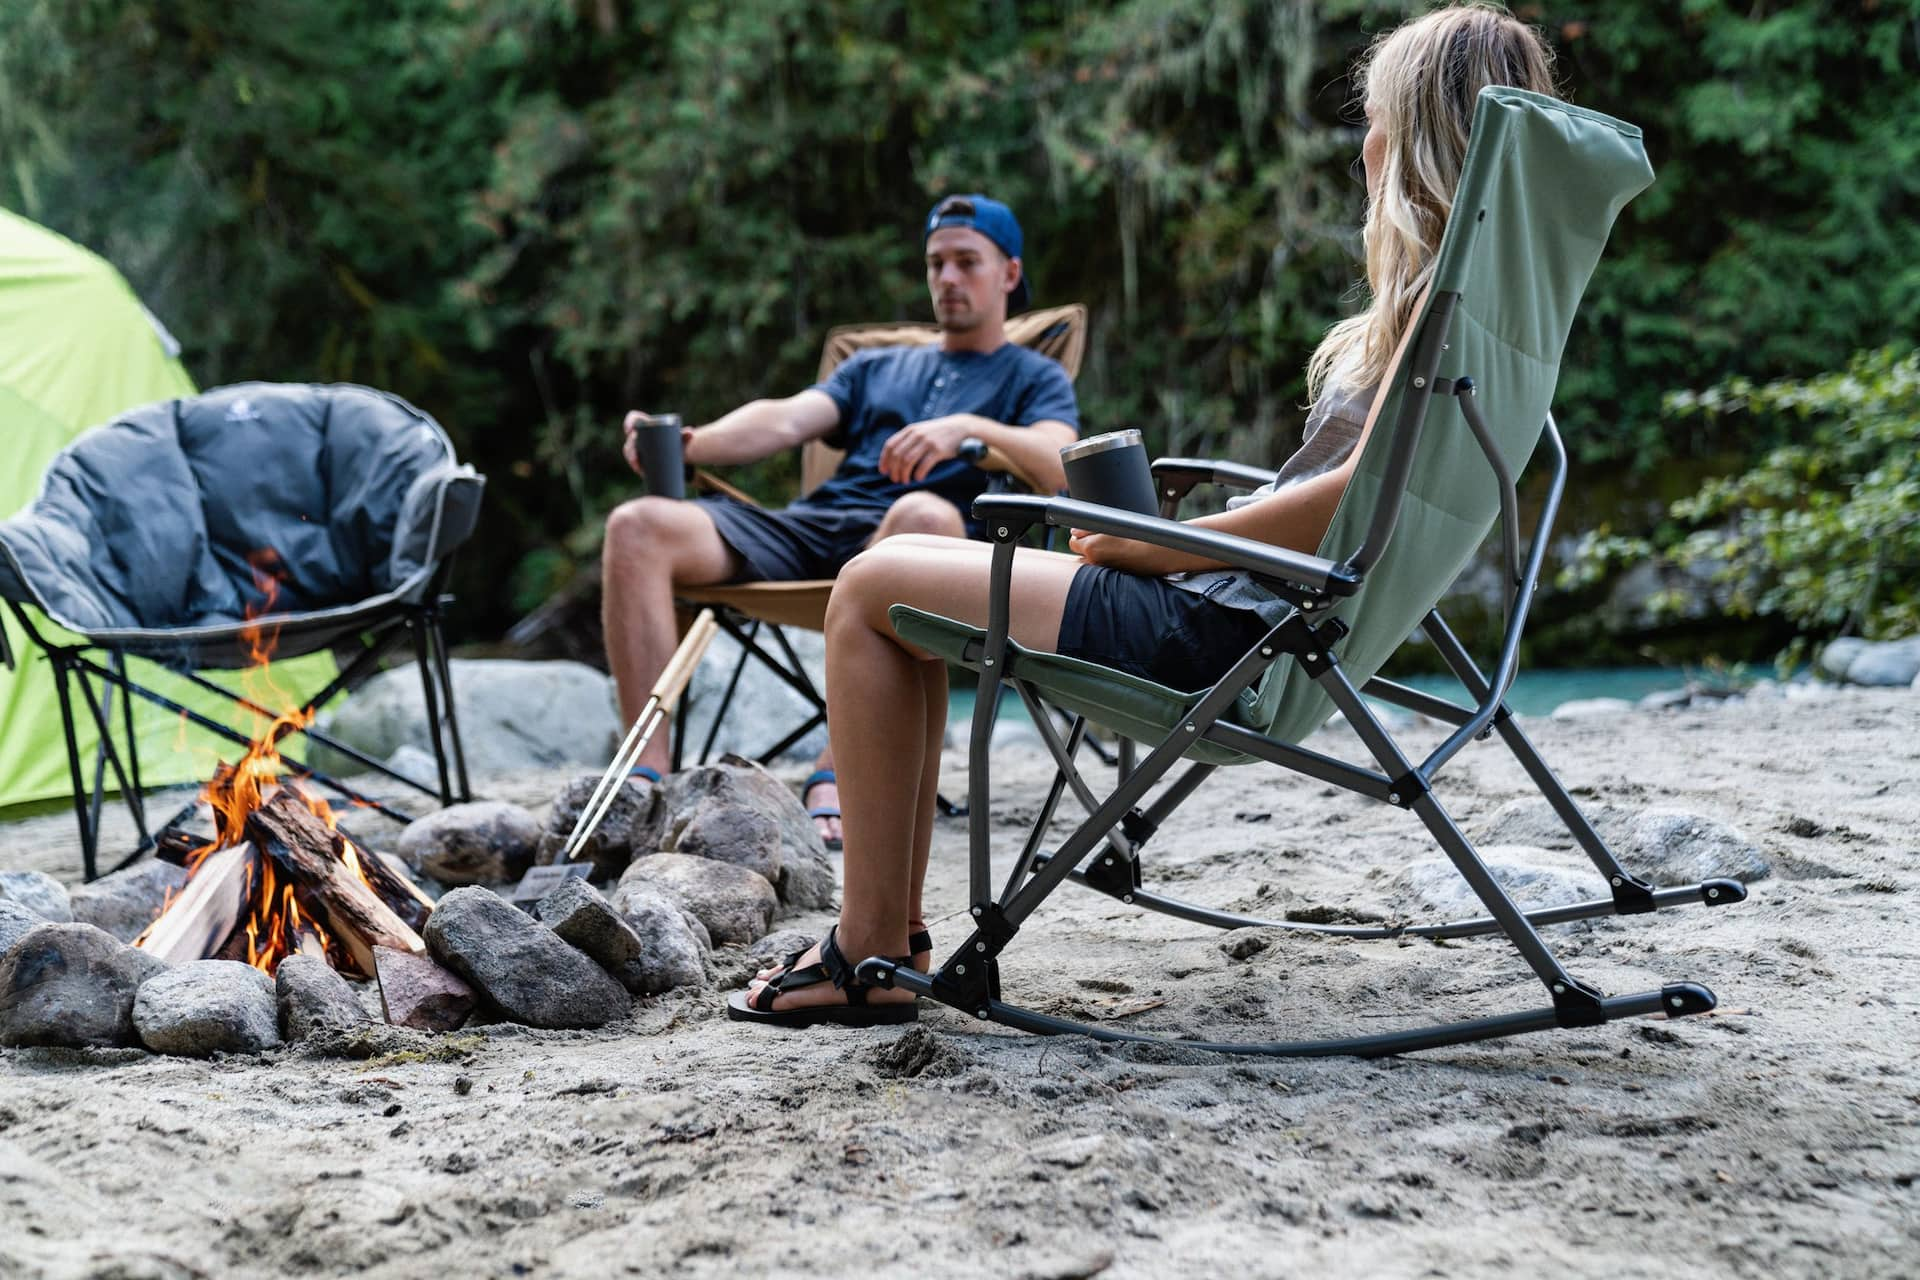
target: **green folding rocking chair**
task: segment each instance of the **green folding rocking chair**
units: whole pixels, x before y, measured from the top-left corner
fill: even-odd
[[[981,629],[899,605],[890,614],[900,637],[979,672],[970,755],[970,937],[931,974],[876,958],[859,966],[862,980],[913,990],[982,1019],[1036,1033],[1078,1033],[1113,1042],[1162,1038],[1025,1010],[1001,999],[1000,958],[1026,919],[1067,878],[1140,906],[1226,929],[1253,925],[1351,938],[1454,938],[1503,933],[1546,989],[1549,1002],[1529,1009],[1351,1038],[1245,1043],[1179,1042],[1222,1051],[1287,1056],[1392,1054],[1650,1014],[1692,1015],[1714,1008],[1714,993],[1688,980],[1612,996],[1568,972],[1536,926],[1695,904],[1726,905],[1746,897],[1734,879],[1658,889],[1620,865],[1523,733],[1504,701],[1565,478],[1566,456],[1549,411],[1562,351],[1580,298],[1619,210],[1653,178],[1637,128],[1524,90],[1493,86],[1480,93],[1461,184],[1416,327],[1318,555],[1308,555],[1175,522],[1170,515],[1198,483],[1254,488],[1272,473],[1232,464],[1172,458],[1154,465],[1165,514],[1158,519],[1060,498],[985,495],[974,504],[994,542],[988,627]],[[1266,761],[1414,813],[1484,905],[1486,916],[1431,925],[1345,926],[1259,919],[1197,906],[1146,889],[1141,851],[1157,827],[1215,768]],[[1007,637],[1015,544],[1039,524],[1087,529],[1191,552],[1245,570],[1288,602],[1289,612],[1208,690],[1181,692],[1085,661],[1023,649]],[[1432,784],[1465,745],[1494,733],[1509,747],[1590,859],[1607,888],[1590,901],[1531,911],[1517,907],[1443,808]],[[1044,714],[1033,719],[1060,773],[998,896],[992,891],[989,746],[992,711],[1006,682],[1036,710],[1041,699],[1082,718],[1064,738]],[[1443,620],[1436,605],[1498,521],[1506,577],[1505,630],[1491,674],[1483,671]],[[1470,704],[1431,696],[1374,675],[1418,626],[1465,689]],[[1073,764],[1087,721],[1152,748],[1101,800]],[[1452,734],[1416,764],[1395,741],[1362,694],[1411,709],[1453,726]],[[1538,449],[1551,467],[1550,488],[1524,554],[1514,477]],[[1297,745],[1338,710],[1375,764],[1365,768]],[[1067,788],[1090,816],[1049,854],[1040,845]],[[1147,798],[1183,759],[1187,768]]]

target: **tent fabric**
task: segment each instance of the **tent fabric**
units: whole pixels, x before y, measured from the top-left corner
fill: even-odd
[[[1544,433],[1562,354],[1581,297],[1620,209],[1653,180],[1639,129],[1620,120],[1521,90],[1493,86],[1479,96],[1467,159],[1437,262],[1433,291],[1414,324],[1425,326],[1436,294],[1461,295],[1437,372],[1440,379],[1474,378],[1477,404],[1511,473],[1519,473]],[[1417,626],[1491,531],[1500,504],[1497,481],[1454,399],[1440,396],[1429,408],[1391,540],[1356,592],[1315,617],[1342,616],[1353,628],[1338,650],[1347,677],[1356,687],[1372,677]],[[1164,738],[1201,696],[1056,656],[1015,651],[1009,671],[1094,722],[1145,742]],[[1359,551],[1384,492],[1396,427],[1408,396],[1433,394],[1411,386],[1411,361],[1404,359],[1317,555],[1340,564]],[[1329,697],[1290,657],[1281,657],[1228,718],[1283,741],[1296,742],[1324,723],[1333,710]],[[897,605],[890,611],[896,631],[928,651],[972,666],[983,630]],[[1199,743],[1191,755],[1215,763],[1233,763],[1238,752]]]
[[[0,518],[29,503],[39,491],[42,469],[80,432],[137,405],[192,394],[195,387],[177,359],[177,347],[110,264],[69,240],[11,211],[0,209],[0,430],[8,465],[0,471]],[[8,611],[0,611],[0,639],[16,661],[12,670],[0,665],[0,807],[66,797],[72,790],[51,664],[25,637]],[[231,748],[152,705],[136,704],[135,724],[144,781],[155,785],[204,779]],[[161,671],[137,671],[139,679],[180,704],[231,724],[232,705]],[[295,687],[317,687],[336,671],[330,654],[317,654],[272,668],[276,677]],[[98,735],[84,713],[78,726],[83,763],[91,764]],[[35,620],[45,638],[56,643],[74,641],[72,634]],[[268,688],[253,675],[257,693]]]
[[[480,482],[471,468],[458,465],[450,440],[433,420],[397,396],[363,387],[247,383],[141,408],[84,435],[54,459],[33,505],[0,526],[0,597],[31,602],[61,625],[93,641],[195,668],[244,666],[252,659],[252,632],[275,631],[281,655],[304,653],[400,604],[417,603],[443,557],[471,532]]]

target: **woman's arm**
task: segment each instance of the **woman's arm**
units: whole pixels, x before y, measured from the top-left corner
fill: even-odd
[[[1343,495],[1359,452],[1358,444],[1348,460],[1336,469],[1301,481],[1260,500],[1235,509],[1191,520],[1192,525],[1313,554],[1320,544]],[[1157,576],[1176,572],[1224,568],[1221,562],[1127,538],[1074,531],[1069,543],[1071,549],[1093,564],[1139,574]]]

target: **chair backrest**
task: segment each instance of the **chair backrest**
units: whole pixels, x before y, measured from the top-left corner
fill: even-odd
[[[1369,546],[1363,587],[1332,610],[1353,628],[1338,652],[1343,668],[1356,685],[1372,677],[1441,598],[1487,536],[1499,511],[1499,483],[1452,396],[1436,396],[1424,378],[1473,378],[1478,406],[1509,472],[1519,474],[1542,437],[1566,340],[1582,295],[1620,209],[1653,180],[1639,129],[1616,119],[1522,90],[1490,86],[1479,95],[1463,172],[1429,292],[1405,356],[1383,393],[1378,418],[1318,554],[1337,562],[1354,562],[1381,513],[1391,538]],[[1289,663],[1270,672],[1245,720],[1284,740],[1298,740],[1325,720],[1332,706],[1318,686]],[[1437,356],[1437,364],[1424,374],[1415,367]]]
[[[456,461],[450,440],[434,420],[397,396],[360,386],[246,383],[146,406],[83,434],[50,463],[37,501],[0,526],[0,596],[34,603],[61,625],[84,634],[161,631],[238,622],[264,604],[253,570],[267,555],[282,574],[272,615],[306,613],[418,588],[472,528],[481,479]]]
[[[1006,323],[1007,339],[1055,359],[1065,370],[1070,380],[1076,379],[1083,359],[1087,340],[1087,309],[1082,303],[1027,312],[1011,318]],[[939,341],[941,329],[930,322],[839,326],[828,332],[815,381],[824,381],[845,360],[858,351],[874,348],[929,344]],[[834,473],[845,454],[817,440],[805,445],[802,455],[802,492],[810,492]]]

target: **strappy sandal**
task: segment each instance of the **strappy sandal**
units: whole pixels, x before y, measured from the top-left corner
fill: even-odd
[[[795,968],[812,944],[808,944],[790,954],[762,974],[756,974],[756,981],[770,981]],[[907,945],[909,955],[906,964],[912,967],[913,957],[926,952],[931,957],[933,942],[930,932],[924,927],[909,934]]]
[[[837,787],[837,779],[834,769],[818,769],[803,781],[801,797],[804,806],[811,791],[820,785],[830,784]],[[806,808],[809,819],[838,818],[842,816],[841,809],[836,804]],[[829,851],[840,851],[843,847],[843,840],[838,837],[822,837],[823,844]]]
[[[823,1024],[856,1027],[903,1024],[917,1020],[917,1002],[868,1004],[868,995],[875,987],[856,978],[855,968],[838,946],[835,925],[820,942],[821,961],[813,965],[790,967],[754,992],[734,992],[728,999],[728,1019],[788,1028],[803,1028]],[[825,982],[844,992],[848,1003],[780,1010],[772,1008],[779,995]]]

